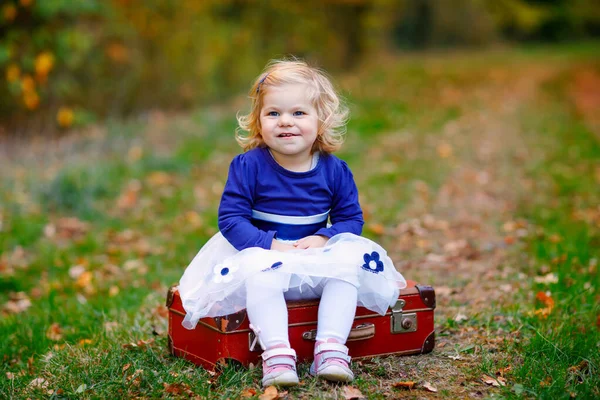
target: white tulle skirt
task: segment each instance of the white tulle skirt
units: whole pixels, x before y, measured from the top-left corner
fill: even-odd
[[[406,287],[406,280],[395,268],[392,261],[383,248],[371,240],[349,233],[345,233],[334,236],[321,248],[283,252],[253,247],[238,252],[221,234],[217,233],[205,244],[186,269],[179,283],[179,291],[186,314],[182,326],[192,330],[200,318],[221,316],[235,313],[247,307],[245,282],[249,279],[259,279],[261,284],[280,289],[285,291],[291,288],[315,287],[325,278],[333,278],[347,281],[358,288],[358,304],[382,315],[396,302],[400,289]]]

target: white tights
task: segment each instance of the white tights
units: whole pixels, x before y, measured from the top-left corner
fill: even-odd
[[[344,345],[350,332],[354,319],[357,303],[357,287],[347,282],[331,278],[324,278],[314,289],[305,285],[298,288],[291,289],[284,293],[278,289],[266,286],[258,280],[249,279],[246,284],[247,296],[247,313],[250,322],[258,333],[259,341],[264,350],[282,344],[290,347],[288,332],[288,317],[286,300],[306,300],[320,298],[316,340],[321,341],[332,337]]]

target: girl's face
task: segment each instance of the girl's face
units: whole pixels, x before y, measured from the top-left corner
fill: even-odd
[[[263,105],[260,116],[261,134],[265,143],[270,149],[275,159],[284,167],[291,162],[296,165],[311,159],[311,151],[313,144],[317,138],[318,126],[319,121],[317,111],[307,97],[305,84],[286,84],[278,86],[269,87],[263,97]]]

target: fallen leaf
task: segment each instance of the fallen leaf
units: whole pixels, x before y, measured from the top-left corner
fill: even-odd
[[[82,339],[77,343],[81,346],[88,345],[88,344],[92,344],[94,342],[90,339]]]
[[[45,379],[41,378],[36,378],[30,382],[28,386],[32,388],[40,389],[44,389],[48,387],[48,383]]]
[[[265,390],[263,394],[259,395],[259,400],[273,400],[278,398],[278,392],[275,386],[270,386],[265,389]]]
[[[10,372],[6,372],[6,375],[7,379],[11,380],[15,378],[15,377],[14,373]]]
[[[136,180],[131,180],[128,184],[124,191],[122,192],[117,201],[117,207],[122,210],[126,210],[134,208],[137,204],[139,195],[141,188],[141,183]]]
[[[364,399],[365,397],[358,388],[353,387],[349,386],[344,386],[342,389],[342,394],[344,399],[347,400],[353,400]]]
[[[432,384],[428,382],[423,382],[421,386],[427,391],[435,393],[437,393],[438,390]]]
[[[540,381],[539,385],[543,387],[550,386],[552,384],[553,380],[551,376],[547,376],[543,381]]]
[[[555,234],[554,234],[549,237],[549,241],[552,243],[558,243],[562,241],[562,239],[559,235]]]
[[[544,318],[548,316],[552,311],[554,307],[554,301],[551,297],[549,293],[539,292],[536,295],[536,299],[544,305],[545,307],[541,309],[535,310],[535,315],[538,315]]]
[[[85,288],[89,286],[90,286],[93,276],[92,272],[88,271],[83,271],[78,277],[75,283],[77,287],[81,288]]]
[[[194,396],[193,392],[187,384],[183,383],[174,383],[170,384],[163,382],[163,387],[166,393],[177,395],[186,394],[190,397]]]
[[[538,276],[534,277],[534,281],[537,283],[551,284],[552,283],[558,283],[558,276],[554,273],[550,273],[543,276]]]
[[[46,333],[46,337],[51,340],[54,341],[58,341],[62,340],[63,336],[63,332],[62,329],[58,323],[54,323],[47,329]]]
[[[240,397],[243,398],[250,398],[255,396],[256,395],[256,391],[257,390],[249,388],[251,389],[245,389],[241,392]]]
[[[153,343],[154,342],[154,338],[151,338],[147,340],[138,340],[137,345],[142,348]]]
[[[461,313],[459,313],[455,316],[454,321],[456,322],[460,322],[468,320],[469,318],[465,315]]]
[[[131,365],[132,364],[128,363],[124,365],[122,369],[122,372],[124,372],[128,370],[131,366]]]
[[[489,385],[496,387],[505,386],[505,380],[501,381],[498,379],[496,379],[486,375],[483,375],[481,379],[482,379],[483,382]]]
[[[3,306],[3,310],[9,314],[16,314],[21,313],[27,310],[32,304],[28,296],[23,292],[14,292],[9,295],[9,301]]]
[[[411,381],[404,381],[400,382],[397,382],[392,384],[393,387],[399,389],[406,389],[410,390],[415,386],[415,382]]]
[[[437,146],[437,152],[440,158],[447,158],[453,155],[453,150],[452,146],[446,143],[441,143],[441,144]]]
[[[164,172],[160,171],[156,171],[151,173],[146,177],[146,181],[149,185],[153,187],[164,186],[169,184],[173,181],[173,177],[170,175]]]

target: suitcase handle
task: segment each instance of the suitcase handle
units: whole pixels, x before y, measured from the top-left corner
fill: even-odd
[[[365,323],[356,326],[351,330],[347,341],[353,341],[364,340],[372,338],[375,336],[375,325],[372,323]],[[317,329],[307,331],[303,332],[302,337],[305,340],[315,341],[316,339]]]

